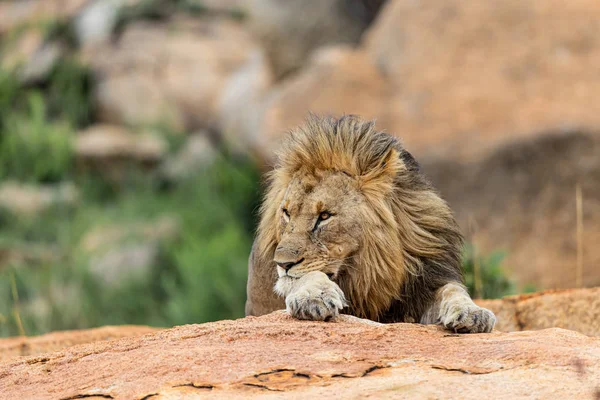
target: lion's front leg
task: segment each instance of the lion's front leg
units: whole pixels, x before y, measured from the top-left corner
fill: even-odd
[[[425,315],[422,320],[422,323],[436,323],[441,325],[450,330],[461,333],[476,333],[491,332],[496,322],[496,317],[491,311],[478,306],[473,302],[465,288],[458,283],[448,283],[437,291],[435,303]]]
[[[278,279],[274,289],[280,295],[285,296],[286,308],[289,314],[295,318],[307,320],[319,320],[324,321],[329,320],[338,316],[340,311],[347,305],[344,294],[338,285],[330,280],[324,272],[316,271],[312,271],[297,279],[284,276]]]

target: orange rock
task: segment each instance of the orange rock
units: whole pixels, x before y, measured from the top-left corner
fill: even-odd
[[[383,325],[345,316],[333,323],[297,321],[280,311],[266,316],[179,327],[143,336],[78,346],[59,352],[0,363],[0,397],[48,399],[92,397],[121,399],[214,398],[332,398],[360,398],[368,395],[378,398],[478,398],[488,395],[496,399],[533,398],[593,398],[600,389],[600,339],[561,329],[527,332],[460,335],[444,331],[437,327],[408,324]]]
[[[498,320],[496,329],[506,332],[528,330],[536,330],[557,327],[577,331],[590,336],[600,336],[600,287],[591,289],[553,290],[531,294],[512,296],[499,300],[476,300],[477,304],[493,311],[496,315]]]
[[[301,72],[285,81],[270,94],[266,102],[263,124],[254,146],[263,158],[269,160],[273,158],[275,150],[283,133],[300,124],[309,112],[333,115],[358,114],[365,118],[377,118],[379,128],[385,128],[385,104],[389,93],[387,84],[384,77],[364,52],[353,50],[348,47],[332,47],[318,51],[312,58],[310,62]]]
[[[459,0],[439,2],[419,2],[397,0],[388,2],[364,41],[364,47],[389,80],[390,89],[395,93],[388,105],[391,121],[389,129],[404,137],[408,148],[420,155],[430,155],[432,150],[456,157],[476,157],[500,144],[518,137],[535,135],[544,130],[573,126],[595,130],[600,126],[600,106],[594,99],[600,87],[594,67],[600,60],[600,44],[596,39],[596,26],[600,13],[600,5],[594,0],[571,1],[566,6],[559,0],[540,0],[466,3]]]
[[[537,290],[576,287],[577,239],[576,185],[581,186],[583,211],[582,261],[583,265],[582,280],[584,286],[591,287],[600,285],[600,214],[600,136],[591,132],[574,131],[566,133],[550,132],[540,133],[536,138],[517,140],[510,145],[500,146],[478,162],[463,162],[459,159],[450,159],[424,163],[424,170],[451,206],[468,241],[477,245],[481,254],[499,250],[506,252],[502,267],[522,286],[533,283]]]
[[[156,331],[159,329],[143,326],[106,326],[104,327],[86,330],[64,331],[59,331],[39,336],[29,337],[17,337],[0,339],[0,362],[1,362],[20,356],[27,356],[56,351],[79,344],[90,343],[132,336],[137,336]]]

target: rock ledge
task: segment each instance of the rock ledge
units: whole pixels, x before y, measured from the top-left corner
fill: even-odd
[[[345,316],[335,323],[296,321],[280,311],[267,316],[178,327],[141,336],[76,346],[57,352],[0,363],[0,398],[72,399],[79,398],[149,399],[190,398],[271,398],[362,397],[368,394],[378,398],[481,398],[483,392],[497,399],[534,398],[598,398],[600,394],[600,339],[558,328],[529,332],[458,335],[434,327],[411,324],[383,325]]]

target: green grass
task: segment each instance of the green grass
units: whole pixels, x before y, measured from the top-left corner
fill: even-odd
[[[21,181],[33,185],[71,181],[79,188],[80,200],[74,207],[57,205],[34,217],[19,216],[0,209],[0,337],[24,333],[31,335],[56,330],[91,327],[109,324],[147,324],[159,326],[201,322],[243,316],[247,261],[251,245],[254,213],[259,198],[258,173],[252,162],[222,156],[211,166],[198,171],[185,181],[165,184],[159,174],[144,172],[133,164],[127,167],[120,185],[108,180],[97,172],[80,170],[74,161],[73,144],[76,130],[94,122],[94,107],[91,97],[94,82],[87,70],[71,59],[63,59],[46,80],[33,86],[22,86],[11,71],[0,71],[0,179]],[[178,239],[160,243],[157,258],[145,275],[135,279],[124,276],[117,286],[108,284],[90,271],[91,255],[82,250],[81,241],[90,230],[106,225],[127,226],[140,223],[149,223],[166,215],[180,222]],[[174,153],[182,144],[181,136],[164,132]]]
[[[486,255],[482,255],[476,252],[473,245],[468,244],[465,249],[463,260],[463,268],[465,279],[465,283],[472,297],[491,299],[499,298],[515,293],[515,285],[507,276],[502,262],[505,257],[505,253],[498,251]],[[476,264],[478,267],[481,287],[476,290]]]
[[[93,80],[89,71],[70,58],[64,58],[53,68],[47,80],[33,86],[25,86],[21,85],[14,71],[4,71],[0,69],[0,179],[13,179],[30,182],[55,182],[65,179],[72,171],[72,142],[75,130],[86,126],[94,120],[94,104],[92,100]]]
[[[26,251],[31,244],[56,249],[60,259],[46,263],[12,263],[0,269],[0,325],[0,336],[19,334],[19,326],[13,312],[15,304],[10,282],[14,275],[19,296],[20,316],[27,335],[55,330],[79,328],[112,324],[145,324],[165,326],[241,317],[244,309],[247,259],[251,245],[253,218],[252,210],[258,199],[257,172],[249,163],[238,164],[222,158],[215,166],[166,191],[157,189],[155,184],[144,181],[101,199],[86,195],[76,210],[56,208],[33,220],[5,217],[0,228],[0,248],[18,248]],[[126,280],[115,286],[105,284],[89,271],[89,260],[81,250],[80,240],[90,229],[107,224],[127,225],[134,222],[150,222],[163,215],[175,216],[180,223],[179,239],[160,249],[160,258],[147,275],[135,280]]]
[[[63,120],[55,121],[49,121],[45,101],[39,93],[32,92],[28,97],[29,105],[27,112],[15,112],[4,116],[3,121],[2,137],[0,139],[0,178],[40,182],[53,182],[63,180],[71,166],[72,160],[72,139],[73,133],[69,123]]]

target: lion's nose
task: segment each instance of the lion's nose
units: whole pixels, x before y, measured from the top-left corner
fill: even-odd
[[[301,259],[297,261],[285,262],[281,262],[275,261],[278,266],[282,268],[286,271],[288,271],[294,266],[299,264],[304,261],[304,258]]]

